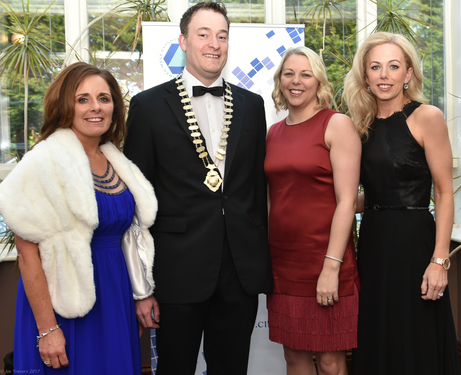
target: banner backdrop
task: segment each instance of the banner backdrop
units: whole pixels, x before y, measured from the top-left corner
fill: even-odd
[[[304,25],[235,24],[231,24],[229,39],[229,54],[227,63],[223,73],[225,79],[238,86],[259,94],[263,97],[265,103],[266,117],[268,126],[286,117],[286,113],[282,112],[277,114],[271,97],[273,86],[273,75],[284,53],[287,49],[296,45],[304,45]],[[142,22],[143,32],[144,88],[147,89],[171,79],[181,72],[185,65],[185,54],[179,46],[178,39],[180,32],[178,23],[148,22]],[[266,301],[265,295],[259,295],[259,308],[252,337],[248,375],[278,375],[284,373],[286,368],[281,345],[270,342],[268,338],[268,331]],[[155,330],[151,330],[152,373],[155,374],[157,363],[157,355],[155,337]],[[201,346],[198,358],[196,375],[206,375],[206,364]]]
[[[287,49],[296,45],[304,45],[304,25],[284,25],[250,24],[237,23],[231,25],[229,35],[229,47],[228,60],[223,72],[223,77],[231,83],[261,95],[265,101],[266,117],[268,126],[286,117],[286,112],[276,113],[271,96],[273,88],[273,75],[284,53]],[[147,89],[171,79],[181,72],[185,65],[185,54],[179,46],[178,39],[180,32],[178,23],[154,22],[142,22],[144,72],[144,88]]]

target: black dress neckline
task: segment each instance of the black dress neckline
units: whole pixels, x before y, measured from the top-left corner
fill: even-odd
[[[395,116],[399,116],[403,115],[406,119],[418,106],[422,104],[420,103],[415,101],[411,101],[407,103],[406,103],[401,110],[396,111],[389,116],[384,118],[375,116],[375,120],[381,121],[385,121],[390,119]]]

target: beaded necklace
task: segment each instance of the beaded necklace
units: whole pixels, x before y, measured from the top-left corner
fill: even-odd
[[[114,180],[115,176],[115,170],[110,163],[108,159],[107,160],[107,169],[104,175],[100,176],[92,172],[94,184],[95,186],[105,190],[110,190],[115,189],[121,184],[121,180],[119,177],[117,182],[113,185],[104,185],[102,184],[107,184],[112,182]],[[104,179],[109,175],[110,169],[112,169],[112,174],[108,179]]]

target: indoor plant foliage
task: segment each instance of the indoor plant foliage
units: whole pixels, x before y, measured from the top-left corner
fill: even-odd
[[[334,88],[335,94],[334,109],[347,114],[347,109],[341,99],[344,77],[350,69],[357,46],[357,33],[361,31],[357,29],[357,19],[351,10],[355,8],[355,1],[347,0],[313,0],[305,1],[302,10],[297,12],[293,1],[286,0],[288,5],[292,3],[295,23],[305,23],[305,45],[318,52],[324,61],[327,69],[329,79]],[[372,32],[385,31],[402,34],[416,45],[424,64],[424,76],[432,78],[425,81],[425,95],[430,98],[432,104],[443,107],[443,86],[437,85],[432,88],[432,82],[439,82],[443,77],[443,53],[434,54],[443,44],[442,19],[436,15],[442,11],[443,4],[442,0],[366,0],[376,5],[377,11],[376,26]],[[432,56],[429,62],[424,60],[429,45],[432,50]]]
[[[44,17],[54,1],[42,12],[32,14],[29,9],[29,0],[22,0],[22,13],[16,13],[8,2],[4,0],[0,4],[6,13],[5,16],[9,17],[11,24],[7,26],[12,36],[11,44],[2,50],[0,50],[0,75],[8,80],[12,79],[13,86],[18,81],[20,89],[22,80],[24,80],[24,152],[27,152],[28,146],[28,123],[27,119],[28,109],[28,91],[29,85],[28,80],[31,72],[37,81],[42,80],[45,73],[54,71],[57,66],[57,59],[51,57],[52,54],[46,43],[53,37],[51,36],[43,35],[36,29],[41,18]]]
[[[126,12],[133,13],[128,20],[119,31],[114,42],[122,35],[132,28],[132,25],[135,21],[135,31],[129,42],[132,47],[132,52],[134,52],[141,36],[142,28],[141,23],[144,21],[169,21],[169,17],[166,13],[164,6],[166,0],[126,0],[114,8],[120,12]]]

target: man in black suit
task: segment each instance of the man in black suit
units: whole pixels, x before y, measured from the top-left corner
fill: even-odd
[[[154,297],[138,302],[135,307],[144,314],[143,326],[157,328],[158,375],[194,375],[202,334],[208,375],[246,374],[251,336],[257,312],[258,294],[271,291],[273,284],[267,237],[267,196],[264,169],[266,124],[263,100],[260,96],[223,81],[221,73],[227,61],[229,21],[225,7],[219,3],[199,3],[186,11],[180,22],[181,34],[178,41],[186,54],[186,67],[179,77],[136,95],[131,102],[128,120],[128,134],[124,149],[125,154],[137,165],[154,186],[159,204],[158,216],[151,230],[156,248],[154,275],[156,286]],[[149,316],[154,309],[154,320]]]

